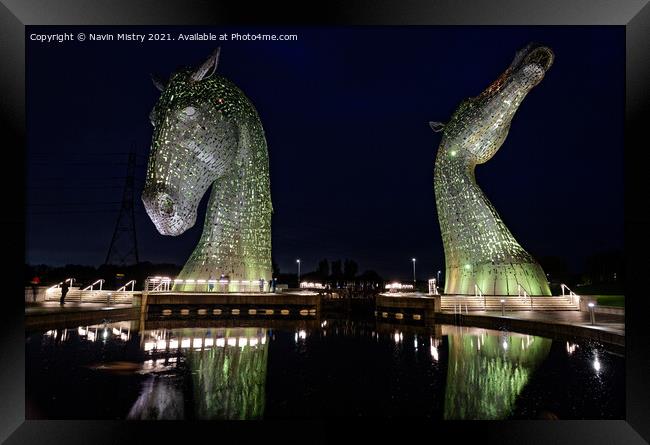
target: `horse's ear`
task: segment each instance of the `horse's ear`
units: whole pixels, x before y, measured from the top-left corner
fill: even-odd
[[[158,76],[154,74],[151,74],[151,78],[154,85],[155,85],[158,90],[162,92],[165,88],[165,82]]]
[[[217,47],[208,58],[191,76],[191,81],[199,81],[203,79],[212,75],[216,70],[218,63],[220,52],[220,47]],[[206,74],[212,69],[210,75],[206,76]]]
[[[445,126],[445,124],[441,122],[429,122],[430,127],[431,127],[434,132],[440,132],[444,130]]]

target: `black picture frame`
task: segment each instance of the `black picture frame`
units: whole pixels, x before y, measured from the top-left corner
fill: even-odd
[[[649,243],[644,155],[648,110],[650,102],[650,7],[646,0],[595,2],[591,0],[567,1],[494,0],[463,2],[412,0],[400,2],[397,10],[384,1],[306,2],[300,7],[271,4],[256,6],[241,2],[231,4],[193,0],[88,2],[81,0],[60,0],[55,2],[4,0],[0,8],[0,111],[2,115],[4,155],[2,230],[6,279],[11,283],[3,297],[0,378],[0,439],[9,444],[40,443],[127,443],[189,435],[200,432],[219,440],[240,440],[253,434],[268,440],[299,438],[310,441],[340,438],[344,428],[352,428],[353,432],[346,432],[346,439],[352,440],[356,433],[359,440],[387,439],[392,436],[404,440],[409,433],[422,433],[431,440],[460,440],[472,438],[485,442],[542,444],[551,443],[649,443],[650,438],[650,343],[647,332],[648,296],[644,295]],[[624,26],[626,31],[625,223],[626,287],[626,421],[513,421],[472,423],[470,429],[466,422],[425,423],[409,419],[394,425],[390,422],[353,422],[349,419],[333,419],[326,421],[264,424],[201,422],[197,423],[104,421],[25,421],[25,368],[23,284],[21,279],[24,262],[24,156],[26,141],[25,114],[25,25],[243,25],[272,24],[322,26],[409,25],[591,25]]]

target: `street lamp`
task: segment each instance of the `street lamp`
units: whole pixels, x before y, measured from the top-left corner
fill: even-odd
[[[441,270],[438,270],[437,273],[437,286],[440,286],[440,278]]]
[[[298,284],[300,288],[300,263],[301,263],[300,259],[298,259],[296,260],[298,267]]]
[[[592,325],[595,325],[595,320],[594,309],[595,303],[591,302],[588,303],[588,304],[590,315],[590,320]]]
[[[416,284],[416,269],[415,271],[416,263],[416,259],[414,258],[412,258],[413,270],[413,274],[414,288]]]

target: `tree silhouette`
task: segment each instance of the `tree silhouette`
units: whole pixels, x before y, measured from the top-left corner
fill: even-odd
[[[348,280],[354,280],[355,277],[358,271],[358,266],[356,262],[355,261],[346,259],[344,263],[344,270],[343,274],[345,279]]]
[[[342,268],[342,264],[341,260],[335,260],[337,261],[332,261],[331,266],[331,279],[335,281],[341,279],[343,275]]]
[[[322,259],[318,264],[318,273],[321,280],[327,280],[329,276],[330,272],[330,268],[329,263],[327,259]]]

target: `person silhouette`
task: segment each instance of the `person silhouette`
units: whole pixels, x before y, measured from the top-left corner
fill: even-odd
[[[69,285],[67,281],[64,281],[61,285],[61,293],[60,304],[61,306],[65,304],[65,297],[69,289]]]
[[[36,302],[37,296],[38,285],[40,284],[40,279],[38,276],[34,276],[31,281],[31,286],[33,294],[33,302]]]

